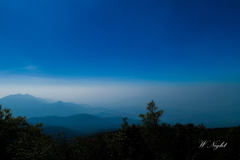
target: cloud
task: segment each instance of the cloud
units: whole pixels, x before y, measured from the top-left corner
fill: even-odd
[[[159,108],[165,108],[186,107],[191,108],[193,107],[201,109],[203,107],[207,108],[228,107],[240,105],[239,97],[240,93],[240,84],[236,83],[194,83],[171,83],[163,82],[141,81],[124,81],[100,79],[78,78],[74,79],[64,78],[59,79],[53,78],[22,76],[18,76],[0,76],[0,98],[12,94],[30,94],[37,97],[48,98],[55,100],[61,100],[67,102],[84,103],[96,106],[109,107],[141,107],[145,108],[147,103],[153,99]]]
[[[140,90],[144,90],[144,86],[134,84],[126,82],[114,81],[110,81],[99,79],[90,79],[86,78],[78,79],[63,79],[47,78],[39,77],[23,76],[14,75],[10,76],[1,76],[0,81],[0,86],[1,90],[0,93],[0,97],[2,97],[11,94],[15,94],[20,93],[25,94],[27,93],[36,96],[44,98],[51,98],[57,100],[67,101],[92,104],[101,103],[113,103],[119,100],[136,95],[136,92],[143,92]]]
[[[39,68],[33,65],[29,65],[25,67],[17,67],[9,68],[4,70],[0,70],[0,78],[1,76],[0,81],[2,78],[6,78],[3,76],[10,76],[7,78],[11,77],[10,78],[14,76],[23,77],[23,75],[26,75],[30,73],[31,74],[35,73],[39,73],[42,71],[38,69]]]
[[[36,70],[37,68],[37,67],[33,65],[30,65],[26,67],[23,69],[30,70]]]

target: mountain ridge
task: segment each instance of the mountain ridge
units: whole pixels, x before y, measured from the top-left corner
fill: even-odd
[[[97,130],[103,129],[106,130],[110,128],[115,128],[117,129],[121,127],[122,121],[122,117],[100,117],[92,115],[86,114],[78,114],[74,115],[65,117],[54,116],[36,117],[28,118],[27,121],[31,124],[43,123],[43,128],[46,126],[65,127],[76,131],[79,133],[88,133],[93,132]],[[128,121],[129,124],[138,124],[141,122],[138,120],[136,120],[129,118]]]
[[[128,107],[126,106],[117,110],[99,107],[97,108],[91,107],[87,107],[90,105],[85,105],[85,107],[75,103],[58,101],[53,103],[46,103],[35,97],[28,94],[22,95],[21,93],[16,95],[11,95],[4,97],[0,99],[0,104],[2,104],[2,108],[10,108],[14,116],[25,116],[28,118],[35,117],[54,116],[60,116],[64,117],[83,113],[92,115],[100,117],[124,117],[141,120],[138,116],[141,113],[146,113],[145,107],[143,108],[138,107],[134,108]],[[240,123],[239,114],[240,116],[240,111],[238,106],[240,106],[240,101],[234,101],[234,104],[228,108],[220,106],[220,107],[216,106],[214,110],[205,106],[202,106],[202,104],[197,104],[193,107],[187,106],[182,108],[180,103],[177,107],[172,107],[158,108],[164,110],[164,113],[160,121],[172,124],[179,123],[185,124],[190,123],[197,125],[203,123],[207,127],[213,128],[218,127],[227,127],[238,126]]]
[[[111,113],[107,116],[114,116],[119,114],[119,112],[117,111],[105,108],[100,108],[89,107],[89,105],[84,104],[85,107],[81,106],[81,105],[69,102],[58,101],[53,103],[50,103],[45,101],[41,98],[37,98],[31,95],[27,94],[23,95],[24,94],[14,94],[16,95],[12,95],[6,96],[0,99],[0,105],[1,103],[4,108],[10,108],[14,116],[25,116],[29,118],[32,117],[36,117],[51,116],[55,115],[60,116],[69,116],[82,113],[95,114],[101,113],[102,112],[106,112]]]

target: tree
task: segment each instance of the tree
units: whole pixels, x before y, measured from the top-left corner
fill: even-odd
[[[152,99],[152,101],[146,104],[149,105],[146,108],[148,112],[145,114],[141,114],[138,116],[142,118],[142,120],[141,120],[144,126],[151,128],[156,128],[158,125],[159,120],[160,122],[160,117],[162,116],[163,112],[163,110],[155,111],[159,108],[157,107],[156,107],[155,103]]]
[[[21,117],[19,116],[15,118],[12,115],[12,114],[9,109],[6,108],[2,109],[0,104],[0,154],[6,158],[4,159],[23,159],[27,160],[34,159],[54,159],[54,157],[51,157],[57,154],[54,154],[55,142],[51,137],[51,136],[45,134],[41,132],[42,130],[42,124],[31,125],[27,122],[26,117]]]

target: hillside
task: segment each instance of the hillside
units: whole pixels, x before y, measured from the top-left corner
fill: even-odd
[[[64,127],[77,131],[79,133],[85,134],[88,133],[93,132],[97,130],[108,129],[113,128],[117,129],[121,127],[122,119],[121,117],[112,117],[104,118],[87,114],[79,114],[75,115],[66,117],[50,116],[44,117],[36,117],[28,118],[28,122],[31,124],[44,123],[43,127],[47,126],[51,126]],[[129,124],[136,124],[140,123],[140,121],[132,119],[128,119]]]

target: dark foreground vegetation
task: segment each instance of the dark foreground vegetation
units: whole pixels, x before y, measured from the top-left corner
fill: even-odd
[[[13,117],[9,109],[0,109],[0,151],[1,159],[8,160],[60,160],[64,159],[75,160],[157,160],[212,160],[240,160],[240,126],[227,128],[205,128],[203,124],[196,126],[190,123],[185,125],[180,124],[170,125],[165,123],[159,124],[160,118],[163,113],[162,109],[157,112],[157,108],[152,100],[148,105],[146,114],[140,114],[142,121],[142,125],[128,124],[127,118],[123,119],[122,127],[116,131],[110,131],[93,135],[94,136],[77,136],[69,142],[65,138],[64,133],[59,133],[58,138],[54,139],[49,135],[42,133],[42,124],[31,125],[27,122],[26,117]]]

